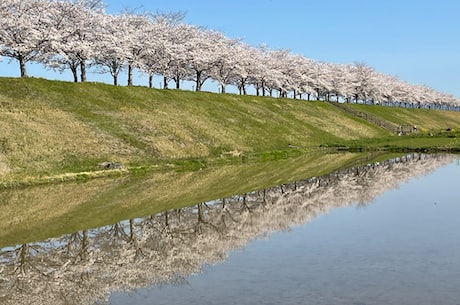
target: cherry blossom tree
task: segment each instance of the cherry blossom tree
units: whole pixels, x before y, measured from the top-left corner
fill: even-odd
[[[226,39],[222,33],[216,31],[200,29],[201,28],[194,27],[191,37],[186,43],[186,61],[190,70],[190,73],[187,79],[195,82],[196,86],[195,90],[200,92],[204,82],[210,78],[212,71],[218,63],[220,55],[219,49],[220,47]]]
[[[254,86],[257,97],[260,95],[265,96],[267,92],[270,92],[270,96],[272,94],[272,90],[276,85],[270,87],[270,80],[277,77],[278,72],[274,71],[274,67],[271,62],[269,56],[267,55],[268,49],[265,45],[262,45],[257,48],[255,48],[248,46],[240,51],[241,55],[239,57],[240,61],[243,57],[246,63],[245,70],[249,75],[248,82]]]
[[[306,95],[308,100],[309,100],[315,89],[311,86],[314,80],[311,77],[311,70],[315,63],[313,60],[302,56],[298,56],[297,61],[298,59],[298,66],[296,67],[299,78],[298,81],[298,90],[299,96],[302,100],[304,94]]]
[[[355,102],[361,101],[366,104],[368,100],[374,100],[376,94],[375,79],[374,69],[367,64],[358,62],[353,65],[352,68],[353,82],[355,87],[354,90],[354,96]]]
[[[121,31],[126,49],[128,53],[126,56],[128,71],[128,86],[133,85],[133,68],[139,68],[142,64],[142,59],[145,58],[145,54],[150,47],[151,50],[156,47],[151,44],[157,37],[157,28],[155,28],[152,21],[145,15],[140,15],[129,13],[125,13],[117,18],[117,23],[122,27]]]
[[[190,74],[189,64],[187,59],[188,53],[189,43],[197,29],[195,27],[181,23],[179,24],[173,24],[170,28],[169,26],[168,36],[166,40],[164,56],[160,70],[158,72],[164,76],[164,88],[168,88],[168,80],[170,79],[174,80],[176,89],[179,89],[181,80],[186,80]]]
[[[310,74],[311,83],[309,86],[314,89],[314,94],[319,101],[322,97],[324,99],[327,97],[328,93],[332,91],[332,87],[330,75],[328,68],[329,68],[328,64],[324,62],[314,62],[311,67]]]
[[[290,72],[292,72],[290,58],[290,54],[289,50],[283,49],[276,50],[271,50],[266,53],[266,55],[271,63],[271,67],[273,76],[276,76],[276,81],[273,77],[271,83],[273,89],[278,89],[280,97],[287,97],[287,93],[290,88],[291,78]]]
[[[231,84],[237,87],[240,94],[246,95],[247,93],[248,86],[257,82],[256,77],[262,73],[261,70],[262,69],[261,65],[263,64],[260,59],[262,58],[260,50],[249,45],[245,44],[238,44],[235,51],[239,54],[238,60],[238,64],[237,69],[234,70],[234,76]]]
[[[329,63],[328,67],[330,82],[330,91],[328,94],[329,98],[328,99],[329,101],[331,96],[335,96],[338,103],[341,98],[344,98],[350,95],[352,89],[349,82],[350,77],[349,70],[346,65],[342,64],[335,64]]]
[[[292,96],[295,100],[298,96],[301,98],[302,93],[311,91],[308,84],[311,80],[308,73],[311,66],[311,62],[308,59],[301,55],[295,54],[287,54],[286,59],[285,57],[283,72],[285,80],[285,84],[286,90],[292,92]]]
[[[87,64],[95,57],[96,46],[98,46],[101,32],[103,29],[103,23],[107,16],[102,10],[103,5],[101,1],[81,0],[83,1],[58,1],[53,4],[54,10],[54,27],[57,31],[54,41],[53,47],[48,52],[45,64],[62,72],[67,69],[71,70],[74,82],[78,82],[78,69],[80,69],[80,80],[84,83],[87,79]]]
[[[18,61],[21,77],[27,76],[26,63],[38,62],[61,72],[70,68],[74,82],[78,82],[78,68],[81,81],[86,81],[87,66],[96,65],[96,70],[102,73],[110,73],[117,85],[119,72],[127,67],[128,73],[128,85],[133,85],[133,71],[137,69],[149,75],[149,87],[153,87],[153,75],[163,76],[163,87],[167,88],[170,81],[174,81],[178,90],[182,80],[195,82],[196,91],[200,91],[206,80],[211,79],[219,83],[221,92],[225,94],[227,85],[235,85],[242,94],[247,94],[248,87],[254,87],[256,95],[265,95],[268,90],[271,96],[276,89],[281,97],[291,96],[295,99],[305,94],[329,101],[333,96],[338,101],[342,99],[359,103],[372,103],[408,107],[429,108],[445,110],[456,110],[460,104],[460,100],[452,95],[442,93],[423,85],[413,85],[392,76],[381,74],[365,63],[343,64],[316,62],[301,55],[293,54],[284,49],[272,50],[265,46],[257,48],[247,45],[240,40],[229,38],[219,32],[182,23],[183,13],[159,14],[137,14],[125,12],[119,15],[109,15],[104,12],[105,5],[102,0],[0,0],[0,56]]]
[[[153,74],[157,74],[163,77],[163,88],[168,88],[169,80],[174,80],[176,84],[176,89],[180,89],[180,81],[186,78],[189,73],[185,59],[186,47],[186,43],[191,37],[193,28],[188,25],[181,23],[182,15],[180,14],[168,15],[160,14],[153,16],[152,33],[145,41],[146,47],[141,60],[140,70],[149,75],[149,87],[152,87]]]
[[[125,16],[106,15],[102,27],[101,31],[98,32],[98,38],[99,42],[94,51],[94,60],[97,70],[101,73],[110,73],[113,78],[113,84],[118,86],[118,78],[119,74],[124,68],[132,54],[129,41],[130,37],[125,35],[126,24],[124,23],[125,19]]]
[[[43,0],[32,0],[28,1],[14,0],[1,0],[0,5],[0,56],[4,56],[18,61],[20,69],[20,77],[27,77],[26,63],[34,61],[38,61],[41,55],[43,50],[47,48],[50,40],[50,36],[53,32],[51,26],[52,22],[50,12],[51,1]]]
[[[240,41],[232,39],[228,39],[224,37],[220,40],[218,40],[220,44],[217,48],[219,53],[219,56],[213,68],[210,72],[210,77],[218,82],[220,86],[220,93],[226,93],[226,86],[232,83],[239,68],[238,62],[241,48],[239,47]]]

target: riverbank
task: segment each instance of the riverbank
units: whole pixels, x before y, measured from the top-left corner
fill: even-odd
[[[51,180],[55,177],[72,177],[89,178],[100,175],[108,175],[97,167],[99,162],[112,161],[122,163],[125,170],[169,165],[188,167],[207,162],[226,162],[233,159],[255,158],[259,160],[298,152],[314,150],[429,150],[458,151],[460,147],[459,135],[460,113],[456,112],[357,105],[346,105],[398,126],[417,126],[417,133],[401,136],[353,114],[323,102],[185,91],[151,89],[143,87],[118,87],[97,83],[73,83],[35,79],[0,78],[0,182],[6,185],[10,182]]]

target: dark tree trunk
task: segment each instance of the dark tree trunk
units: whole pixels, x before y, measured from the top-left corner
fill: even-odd
[[[23,56],[21,54],[18,58],[19,63],[20,67],[20,74],[22,78],[27,77],[26,62]]]
[[[178,77],[177,76],[174,80],[176,85],[176,89],[180,89],[180,78]]]
[[[226,87],[223,83],[221,86],[221,93],[224,94],[226,93]]]
[[[196,92],[201,91],[201,82],[202,72],[200,71],[196,71]]]
[[[84,61],[82,60],[80,64],[81,80],[81,82],[85,82],[87,81],[86,72],[86,66]]]
[[[153,74],[149,74],[149,88],[153,88]]]
[[[73,80],[76,84],[78,81],[78,77],[77,66],[75,65],[71,65],[70,68],[73,76]]]
[[[113,85],[116,86],[118,85],[118,75],[113,75]]]
[[[133,80],[132,76],[133,72],[133,69],[131,64],[129,64],[128,67],[128,84],[126,85],[131,86],[133,85]]]
[[[164,214],[165,216],[165,227],[168,227],[169,225],[169,214],[167,210]]]
[[[164,76],[163,79],[163,87],[164,89],[168,89],[168,80],[166,76]]]

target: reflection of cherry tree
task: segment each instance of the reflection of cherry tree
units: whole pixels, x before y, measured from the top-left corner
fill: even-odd
[[[438,167],[453,161],[455,157],[412,154],[404,157],[339,171],[320,177],[311,178],[196,205],[191,207],[168,211],[144,218],[127,220],[107,227],[82,231],[44,242],[21,245],[0,251],[0,304],[92,304],[97,300],[106,301],[112,291],[133,289],[161,283],[183,283],[188,275],[199,272],[204,264],[213,264],[224,261],[229,251],[243,247],[251,240],[266,236],[275,231],[289,230],[293,225],[304,223],[336,207],[366,204],[387,190],[395,187],[412,177],[426,174]]]

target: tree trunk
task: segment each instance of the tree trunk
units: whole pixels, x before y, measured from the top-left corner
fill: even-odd
[[[200,71],[196,71],[196,90],[197,92],[201,91],[201,80],[202,72]]]
[[[164,89],[168,89],[168,80],[166,76],[164,76],[163,79],[163,87]]]
[[[224,94],[226,93],[226,87],[223,83],[221,86],[221,93]]]
[[[151,74],[153,73],[149,74],[149,88],[153,88],[153,74]]]
[[[76,84],[78,81],[78,77],[77,66],[72,64],[70,67],[73,77],[73,80]]]
[[[20,67],[20,72],[21,78],[26,77],[27,77],[26,63],[23,56],[22,55],[18,57],[18,59]]]
[[[118,85],[118,75],[113,75],[113,85],[116,86]]]
[[[169,214],[167,210],[164,214],[165,216],[165,228],[169,226]]]
[[[174,79],[176,85],[176,89],[180,89],[180,80],[178,76]]]
[[[129,64],[128,67],[128,84],[126,85],[131,86],[133,85],[133,80],[132,76],[133,72],[133,69],[131,64]]]
[[[130,219],[129,222],[129,237],[128,241],[131,243],[135,240],[134,227],[134,223],[133,219]]]
[[[81,80],[81,82],[85,82],[87,81],[86,72],[86,67],[85,62],[83,59],[80,64]]]

